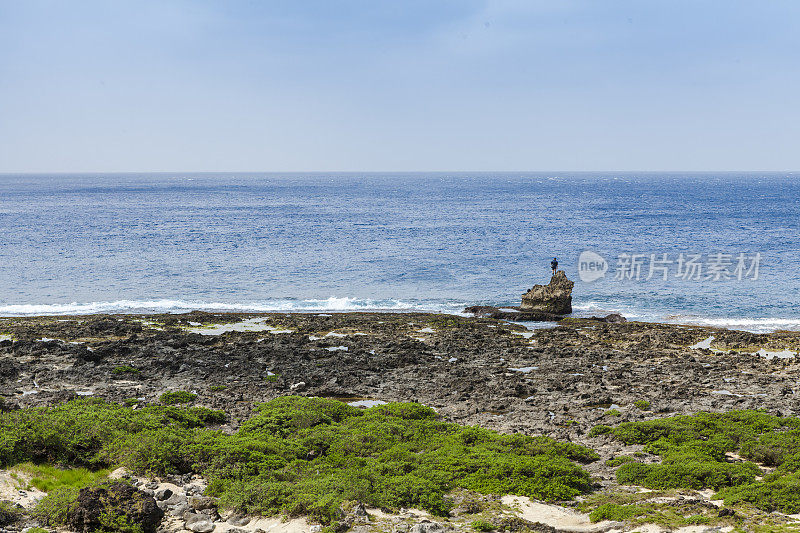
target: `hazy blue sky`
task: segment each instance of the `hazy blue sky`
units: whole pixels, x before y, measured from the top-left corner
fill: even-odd
[[[0,0],[0,171],[44,171],[529,170],[800,169],[800,2],[795,0],[579,1],[364,0],[360,1]]]

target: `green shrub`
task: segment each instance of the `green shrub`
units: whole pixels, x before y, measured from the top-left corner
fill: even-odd
[[[117,366],[112,370],[112,374],[118,375],[125,374],[140,374],[141,372],[140,370],[130,366],[122,365],[124,366]]]
[[[765,511],[779,511],[789,514],[800,513],[800,472],[784,476],[778,476],[762,482],[752,483],[742,486],[728,488],[718,492],[717,497],[723,498],[725,505],[729,506],[741,502],[748,502]]]
[[[66,524],[76,508],[80,488],[72,486],[63,486],[47,494],[35,507],[32,514],[43,525],[51,527]]]
[[[478,519],[471,523],[472,528],[477,531],[486,532],[492,531],[495,529],[494,525],[490,522],[486,520],[482,519]]]
[[[695,489],[712,488],[716,489],[753,482],[759,470],[753,463],[733,464],[710,461],[697,460],[671,464],[654,464],[628,463],[620,467],[616,472],[616,476],[619,483],[637,485],[652,489],[663,489],[684,488]]]
[[[160,402],[165,405],[171,405],[187,403],[193,402],[197,398],[197,394],[192,393],[187,391],[176,391],[172,392],[163,393],[160,397]]]
[[[634,402],[634,406],[644,411],[649,410],[651,405],[649,401],[642,399]]]
[[[501,434],[477,427],[464,427],[438,420],[434,410],[415,403],[385,405],[362,410],[332,399],[284,397],[259,405],[255,414],[232,435],[206,428],[225,414],[198,407],[148,406],[137,410],[97,400],[77,400],[52,408],[35,408],[0,414],[0,459],[5,465],[25,461],[41,461],[93,468],[121,465],[136,473],[163,475],[193,471],[209,479],[207,494],[221,498],[221,504],[245,513],[307,515],[328,525],[338,521],[342,502],[361,501],[370,506],[390,508],[418,507],[438,515],[447,515],[453,503],[444,495],[457,488],[484,494],[515,494],[548,501],[567,500],[592,489],[589,475],[577,463],[597,460],[597,453],[573,443],[561,443],[546,437]],[[73,487],[69,485],[54,489],[37,510],[45,524],[57,524],[74,499]]]
[[[0,527],[8,525],[13,523],[19,520],[22,516],[22,514],[10,504],[2,501],[0,501]]]
[[[89,486],[100,487],[113,482],[101,481],[96,481],[82,486],[63,486],[52,491],[39,502],[34,509],[33,516],[43,524],[49,526],[64,526],[69,525],[69,521],[77,507],[77,501],[81,489]],[[141,525],[132,522],[128,516],[121,514],[110,506],[109,502],[101,500],[103,507],[100,511],[99,520],[101,527],[92,533],[142,533]]]
[[[593,437],[611,433],[613,429],[609,426],[605,425],[597,425],[590,430],[588,436]]]
[[[210,391],[214,392],[218,392],[226,390],[228,387],[225,385],[216,385],[210,387]]]
[[[613,458],[606,461],[606,466],[612,467],[616,467],[626,463],[635,462],[635,458],[628,456],[618,456]]]
[[[791,513],[800,512],[800,419],[793,417],[779,417],[756,411],[732,411],[724,414],[702,413],[691,416],[679,416],[657,420],[623,423],[609,431],[613,436],[627,444],[644,444],[644,451],[661,456],[660,464],[646,464],[631,462],[621,465],[615,474],[619,483],[639,485],[653,489],[688,488],[694,489],[711,488],[719,491],[719,495],[728,506],[738,502],[748,502],[763,510]],[[747,459],[778,468],[759,481],[755,481],[761,470],[752,462],[728,462],[727,453],[737,453]]]
[[[617,417],[621,416],[621,412],[617,409],[610,409],[605,412],[606,417],[607,416],[610,416]]]
[[[590,513],[589,517],[592,522],[597,522],[605,520],[618,521],[623,521],[647,513],[647,509],[636,505],[623,505],[607,503],[600,506]]]

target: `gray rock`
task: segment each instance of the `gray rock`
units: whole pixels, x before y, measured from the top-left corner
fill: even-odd
[[[186,496],[179,494],[175,493],[166,500],[165,501],[167,505],[171,507],[180,505],[181,504],[186,504],[187,500]]]
[[[170,511],[170,515],[174,516],[181,517],[189,510],[189,508],[187,504],[180,504],[171,509]]]
[[[214,530],[216,526],[205,515],[190,513],[186,513],[184,518],[185,520],[185,528],[196,533],[209,533]]]
[[[157,490],[154,495],[154,496],[157,501],[161,501],[169,499],[173,494],[173,491],[168,488],[164,488],[164,489]]]
[[[236,527],[240,527],[245,526],[251,522],[251,518],[247,516],[235,514],[228,519],[228,523]]]
[[[188,505],[192,508],[196,510],[216,509],[217,505],[217,499],[212,497],[200,496],[190,496],[188,499]]]
[[[419,523],[415,525],[411,528],[410,533],[440,533],[446,531],[446,528],[439,523],[426,520],[424,520]]]

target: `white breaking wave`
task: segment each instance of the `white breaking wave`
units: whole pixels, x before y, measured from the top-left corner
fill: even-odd
[[[22,304],[0,305],[0,316],[74,315],[109,313],[180,313],[192,311],[223,312],[291,312],[380,310],[387,311],[411,311],[420,310],[449,313],[460,313],[467,304],[461,303],[420,302],[410,302],[394,299],[363,299],[344,297],[331,297],[326,299],[273,299],[243,303],[209,302],[197,300],[176,300],[170,299],[148,300],[123,300],[99,302],[55,304]]]
[[[754,319],[738,318],[716,318],[694,317],[670,317],[669,322],[681,323],[707,326],[734,329],[758,333],[766,333],[778,330],[783,330],[800,331],[800,319],[758,318]]]
[[[667,315],[654,312],[645,313],[612,303],[591,302],[573,306],[575,316],[588,316],[592,314],[600,314],[616,312],[631,320],[638,320],[646,322],[653,322],[690,325],[715,327],[746,331],[756,333],[767,333],[782,330],[800,331],[800,319],[782,318],[773,318],[707,317],[696,315],[689,315],[675,314]]]

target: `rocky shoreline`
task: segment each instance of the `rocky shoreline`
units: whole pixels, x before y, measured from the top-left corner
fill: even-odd
[[[114,402],[155,403],[164,392],[189,391],[196,395],[195,405],[224,410],[230,416],[222,431],[235,431],[257,403],[289,394],[332,398],[356,405],[412,400],[433,408],[444,420],[511,433],[542,435],[583,444],[597,451],[603,460],[587,465],[600,490],[615,486],[613,471],[604,461],[632,449],[604,436],[589,436],[593,426],[708,411],[724,412],[736,409],[760,409],[776,415],[800,415],[800,365],[795,355],[800,347],[800,332],[761,334],[690,326],[568,318],[545,328],[533,329],[501,319],[418,313],[225,314],[196,312],[183,315],[109,315],[0,318],[0,410],[58,404],[74,398],[95,397]]]

